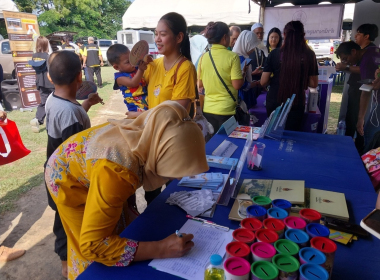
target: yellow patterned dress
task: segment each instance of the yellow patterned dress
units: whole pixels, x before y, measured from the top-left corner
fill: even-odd
[[[112,149],[107,151],[88,148],[98,135],[109,128],[106,123],[86,130],[69,138],[53,153],[46,166],[45,177],[47,186],[57,206],[67,236],[68,258],[68,269],[69,279],[74,279],[94,261],[102,263],[108,266],[127,266],[133,259],[139,246],[137,241],[119,237],[119,233],[129,224],[130,220],[127,211],[128,207],[126,201],[136,190],[140,186],[141,178],[141,170],[138,163],[131,159],[125,158]]]

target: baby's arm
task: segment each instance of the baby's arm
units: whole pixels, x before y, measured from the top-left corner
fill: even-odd
[[[147,68],[147,63],[146,63],[142,61],[139,64],[137,73],[136,74],[133,78],[125,77],[118,77],[116,81],[119,86],[124,86],[134,88],[134,87],[138,87],[143,76],[144,72]]]

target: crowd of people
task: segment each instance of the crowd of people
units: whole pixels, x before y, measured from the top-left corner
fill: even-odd
[[[108,61],[116,71],[114,88],[121,90],[127,109],[127,119],[110,121],[92,128],[87,112],[90,107],[102,101],[96,93],[81,104],[76,100],[76,92],[82,81],[82,68],[87,79],[92,81],[94,72],[101,87],[100,67],[103,63],[101,53],[90,36],[86,48],[80,40],[78,50],[69,38],[65,40],[61,51],[48,55],[46,38],[40,36],[37,41],[37,51],[33,59],[41,62],[37,85],[43,98],[33,125],[43,124],[46,113],[46,125],[48,137],[45,177],[49,206],[56,211],[53,231],[56,236],[55,250],[62,262],[62,274],[70,279],[74,279],[94,261],[110,266],[128,266],[131,262],[157,258],[181,257],[194,246],[191,234],[179,237],[174,234],[160,241],[144,242],[123,238],[118,235],[138,215],[134,194],[139,187],[143,186],[148,205],[161,191],[161,187],[172,179],[198,174],[208,170],[206,159],[204,135],[189,115],[193,101],[197,98],[203,100],[203,114],[217,132],[223,122],[235,114],[238,105],[246,111],[256,104],[256,98],[270,87],[265,101],[268,115],[295,92],[296,96],[286,123],[286,130],[300,130],[305,109],[305,89],[318,86],[318,67],[315,53],[308,47],[302,22],[292,21],[286,24],[282,33],[277,27],[268,32],[267,45],[263,45],[264,28],[259,22],[253,25],[251,31],[218,22],[209,23],[201,35],[207,40],[207,44],[198,49],[199,57],[191,57],[191,46],[184,17],[176,13],[169,13],[160,18],[155,31],[155,41],[161,57],[151,61],[141,61],[136,68],[130,61],[131,52],[126,46],[118,44],[112,45],[107,52]],[[341,43],[337,53],[343,63],[336,65],[351,71],[360,62],[360,79],[378,77],[376,60],[380,56],[379,49],[375,47],[365,49],[353,42]],[[367,93],[361,93],[357,132],[372,137],[379,128],[370,127],[363,130],[363,113],[368,105],[369,98]],[[380,87],[380,77],[373,84],[375,89]],[[374,37],[363,35],[369,40]]]

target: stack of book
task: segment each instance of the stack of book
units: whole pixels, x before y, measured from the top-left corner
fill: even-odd
[[[178,184],[180,186],[198,188],[214,190],[216,190],[223,185],[224,179],[223,174],[221,173],[202,173],[197,175],[185,177],[184,176]]]

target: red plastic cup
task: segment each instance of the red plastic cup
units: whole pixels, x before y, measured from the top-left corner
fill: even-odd
[[[311,209],[303,209],[299,211],[300,218],[302,218],[307,224],[312,223],[320,223],[320,220],[322,216],[318,211]]]
[[[249,260],[250,254],[250,249],[248,245],[242,242],[239,242],[235,241],[227,244],[226,249],[226,258],[237,257],[243,258],[247,260]]]
[[[239,228],[235,230],[234,230],[232,234],[234,241],[242,242],[248,244],[246,245],[251,245],[255,240],[255,233],[247,229],[243,228]]]
[[[254,232],[255,232],[263,227],[262,221],[259,220],[255,218],[245,218],[240,222],[240,226],[243,228],[245,228]]]
[[[315,237],[311,239],[310,243],[312,248],[314,248],[320,251],[325,254],[326,257],[325,268],[329,274],[329,280],[331,277],[335,255],[336,249],[337,251],[337,246],[334,241],[330,240],[329,238],[323,237]]]
[[[256,236],[257,242],[263,242],[268,243],[273,245],[279,238],[278,234],[273,230],[269,229],[261,229],[256,232]]]
[[[284,218],[284,222],[286,226],[287,230],[290,229],[299,229],[305,231],[306,223],[302,218],[291,216]]]
[[[282,238],[284,234],[285,229],[285,225],[284,222],[278,219],[272,218],[268,218],[264,220],[263,224],[264,228],[273,230],[278,234],[279,238]]]

